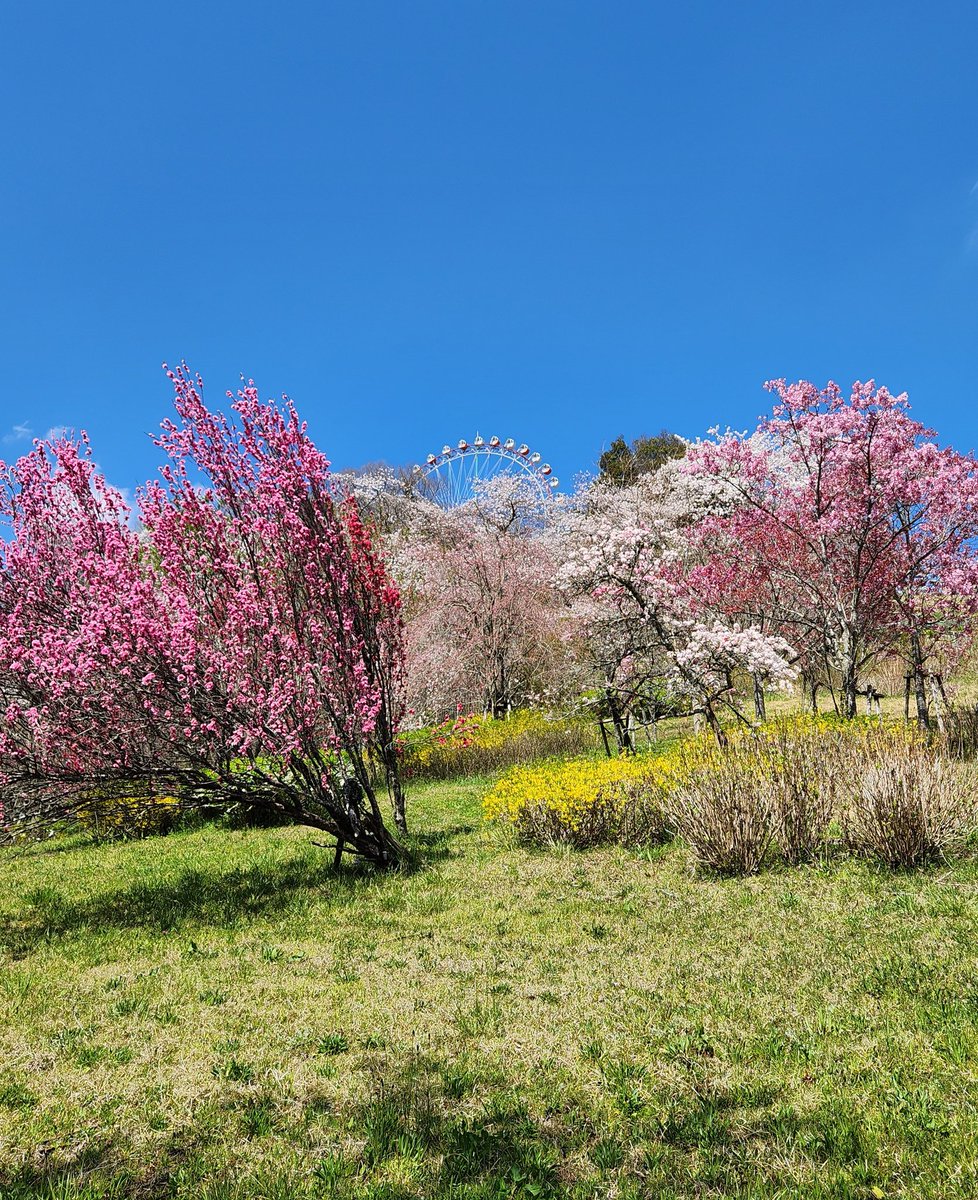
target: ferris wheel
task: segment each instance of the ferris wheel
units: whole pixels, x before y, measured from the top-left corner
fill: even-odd
[[[478,435],[470,442],[462,438],[455,446],[445,444],[440,453],[429,454],[424,463],[413,467],[413,478],[422,494],[444,508],[460,507],[477,496],[481,485],[503,475],[513,476],[526,484],[542,504],[559,483],[550,465],[541,461],[541,454],[510,438],[503,440],[495,436],[485,439]]]

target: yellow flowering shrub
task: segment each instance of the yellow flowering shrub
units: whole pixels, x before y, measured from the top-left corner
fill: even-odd
[[[146,837],[167,832],[172,828],[180,812],[180,800],[170,795],[147,797],[95,797],[76,810],[76,816],[81,825],[99,837],[114,838]]]
[[[484,814],[487,820],[506,822],[525,840],[541,844],[563,843],[581,847],[612,841],[627,844],[640,844],[660,840],[664,835],[661,800],[665,790],[671,786],[670,769],[663,759],[649,755],[600,760],[579,759],[562,762],[544,762],[512,769],[497,782],[484,799]]]
[[[678,741],[655,752],[616,759],[537,762],[514,768],[500,778],[484,798],[484,817],[513,826],[522,839],[538,844],[567,844],[580,847],[609,842],[632,845],[660,840],[667,830],[680,834],[701,866],[724,873],[750,873],[761,868],[772,852],[791,864],[809,860],[824,852],[832,828],[834,840],[862,848],[874,839],[884,850],[870,851],[894,861],[904,845],[924,845],[923,825],[934,826],[938,812],[942,828],[953,829],[956,838],[975,825],[975,805],[970,795],[951,805],[950,773],[932,762],[941,756],[927,736],[906,723],[873,719],[845,721],[835,717],[802,715],[773,721],[758,728],[743,726],[728,729],[729,744],[721,748],[709,732]],[[907,780],[914,780],[912,802],[887,781],[895,775],[909,796]]]
[[[442,779],[497,770],[506,766],[559,755],[578,754],[597,745],[597,726],[582,717],[557,715],[538,709],[522,709],[500,719],[472,714],[462,714],[437,726],[405,732],[400,739],[403,769],[407,778]]]

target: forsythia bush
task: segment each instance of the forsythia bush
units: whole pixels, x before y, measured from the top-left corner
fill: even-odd
[[[486,818],[508,822],[527,841],[585,846],[610,841],[632,845],[662,838],[667,830],[683,837],[697,865],[726,875],[757,872],[774,855],[791,864],[814,859],[831,844],[897,868],[938,860],[958,848],[978,824],[975,787],[966,767],[953,763],[941,747],[912,725],[871,719],[847,722],[831,717],[800,716],[729,731],[729,746],[721,748],[709,733],[677,742],[660,752],[612,760],[536,764],[511,770],[489,792],[484,802]]]
[[[595,725],[582,717],[554,715],[536,708],[515,711],[503,720],[464,713],[437,726],[403,733],[400,740],[404,775],[415,778],[442,779],[497,770],[501,767],[559,755],[578,753],[595,745],[598,737]]]
[[[118,797],[97,799],[80,806],[76,811],[76,817],[82,827],[91,831],[99,837],[120,838],[144,837],[164,833],[172,828],[180,812],[180,802],[176,797],[167,795],[151,797]]]
[[[662,796],[671,785],[668,763],[651,755],[601,760],[574,760],[514,768],[495,784],[483,802],[486,819],[503,821],[514,827],[525,840],[545,844],[563,843],[583,847],[611,841],[638,845],[663,839],[665,831],[662,813]]]

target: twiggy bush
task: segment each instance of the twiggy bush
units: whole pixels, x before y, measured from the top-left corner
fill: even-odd
[[[689,845],[698,865],[721,874],[754,874],[760,869],[771,843],[775,827],[772,792],[764,770],[764,762],[756,747],[743,744],[728,750],[708,752],[701,746],[677,752],[682,781],[666,802],[666,816],[671,826]]]
[[[975,826],[976,804],[973,784],[963,771],[945,757],[913,741],[898,742],[890,739],[889,744],[876,747],[878,753],[865,757],[860,770],[848,789],[849,795],[842,811],[843,836],[847,846],[855,852],[873,857],[892,868],[908,868],[943,859],[960,846]]]
[[[769,792],[774,840],[785,861],[793,864],[813,859],[825,843],[833,815],[835,798],[840,778],[839,758],[842,752],[842,739],[835,731],[799,729],[786,723],[774,723],[758,736],[756,751]]]

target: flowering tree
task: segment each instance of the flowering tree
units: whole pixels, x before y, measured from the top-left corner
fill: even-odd
[[[878,654],[904,639],[909,643],[920,721],[927,721],[924,648],[940,627],[934,616],[949,605],[935,602],[954,594],[954,620],[946,621],[948,631],[975,610],[976,561],[971,539],[978,535],[978,466],[973,457],[937,447],[930,432],[910,417],[906,395],[895,396],[871,382],[854,384],[848,397],[834,383],[821,390],[806,382],[790,385],[779,379],[765,385],[779,397],[773,413],[750,439],[735,433],[695,445],[686,457],[685,469],[723,481],[735,501],[730,512],[713,518],[704,529],[716,545],[736,546],[735,555],[714,555],[711,569],[724,576],[722,588],[745,594],[787,638],[820,655],[828,671],[840,676],[843,714],[855,716],[860,671]]]
[[[582,630],[581,644],[605,697],[621,748],[629,749],[627,710],[644,702],[653,687],[662,687],[704,715],[720,742],[725,740],[717,709],[724,704],[740,714],[735,701],[736,674],[743,672],[762,676],[779,685],[790,684],[795,675],[789,643],[754,626],[730,622],[690,582],[696,562],[693,532],[700,521],[724,508],[723,486],[715,489],[709,479],[683,476],[672,463],[627,488],[609,487],[600,483],[586,487],[565,519],[558,544],[565,548],[558,579],[571,599]]]
[[[143,533],[133,532],[123,500],[98,475],[85,445],[65,439],[45,445],[3,472],[3,510],[13,534],[0,563],[0,673],[6,701],[6,723],[0,739],[0,771],[21,817],[47,820],[94,796],[176,794],[188,802],[242,802],[324,830],[336,837],[338,847],[384,865],[395,863],[401,850],[384,823],[374,785],[378,772],[386,779],[399,828],[405,823],[394,745],[402,708],[403,644],[399,594],[374,549],[354,502],[333,492],[327,459],[315,448],[290,403],[263,403],[251,382],[232,398],[233,421],[204,407],[201,383],[182,368],[170,373],[178,420],[164,422],[158,443],[169,457],[160,481],[148,485],[139,498]]]
[[[408,653],[408,683],[411,705],[421,720],[437,721],[472,708],[503,717],[510,709],[563,686],[566,651],[560,636],[564,602],[554,583],[554,566],[539,533],[539,498],[524,497],[521,482],[504,478],[492,481],[468,506],[447,512],[421,499],[412,501],[407,524],[391,542],[391,563],[404,592]]]

